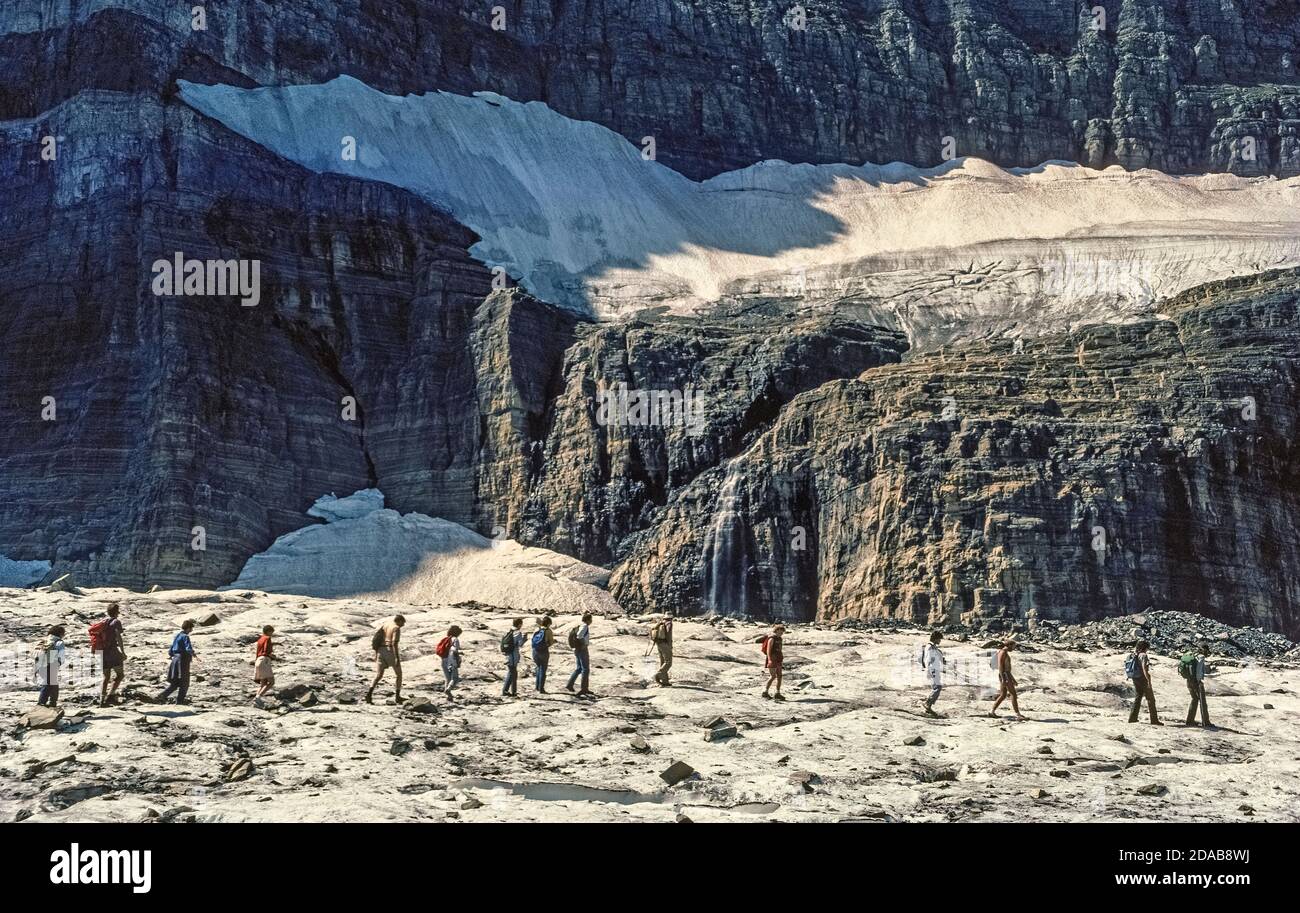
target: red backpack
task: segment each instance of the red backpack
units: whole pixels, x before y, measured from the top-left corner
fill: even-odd
[[[771,635],[764,635],[761,640],[761,649],[764,655],[767,655],[769,651],[769,646],[771,639]]]
[[[435,653],[440,657],[445,658],[448,654],[451,646],[452,640],[451,636],[446,636],[439,641],[435,648]]]
[[[110,619],[106,618],[95,623],[90,626],[88,632],[90,644],[92,651],[103,651],[107,637],[107,632]]]

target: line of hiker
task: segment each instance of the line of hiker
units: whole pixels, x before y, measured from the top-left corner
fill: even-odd
[[[499,642],[506,669],[501,696],[518,697],[519,670],[525,642],[529,644],[535,669],[534,691],[547,695],[545,686],[555,639],[552,616],[538,616],[532,636],[524,634],[525,618],[516,617]],[[127,656],[119,603],[109,603],[104,616],[89,627],[90,648],[101,664],[100,706],[117,704]],[[407,619],[400,614],[376,628],[371,640],[376,672],[364,700],[373,704],[374,692],[389,668],[393,669],[395,703],[403,703],[400,640]],[[166,688],[153,700],[162,704],[175,693],[178,705],[188,703],[192,663],[199,659],[191,637],[196,622],[186,619],[170,644]],[[52,626],[37,658],[35,679],[40,686],[38,705],[56,707],[59,695],[59,671],[66,661],[65,626]],[[1155,701],[1149,642],[1142,639],[1125,659],[1125,673],[1136,691],[1128,722],[1137,722],[1145,700],[1152,725],[1161,725]],[[1204,683],[1209,646],[1202,642],[1195,651],[1182,654],[1177,669],[1187,684],[1190,701],[1185,725],[1211,727]],[[592,615],[586,612],[568,632],[567,644],[574,656],[574,667],[565,687],[580,697],[596,697],[590,689],[591,664],[590,655]],[[933,630],[918,657],[930,693],[920,701],[926,716],[937,717],[934,707],[942,695],[946,659],[941,648],[942,632]],[[785,626],[779,623],[759,639],[767,681],[761,697],[782,702]],[[460,627],[452,624],[434,648],[443,676],[442,691],[450,701],[461,680],[460,670],[464,660]],[[1016,717],[1023,720],[1011,661],[1016,641],[1008,637],[990,659],[1000,687],[988,715],[995,718],[1002,703],[1009,699]],[[671,687],[674,615],[668,611],[651,626],[646,654],[656,651],[659,664],[652,680],[661,687]],[[266,624],[253,647],[254,700],[266,696],[274,685],[274,628]]]

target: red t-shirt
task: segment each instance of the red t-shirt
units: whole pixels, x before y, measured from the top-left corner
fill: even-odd
[[[269,635],[262,635],[256,643],[256,655],[259,659],[264,656],[273,658],[271,638]]]

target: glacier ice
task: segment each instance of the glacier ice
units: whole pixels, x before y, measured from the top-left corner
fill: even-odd
[[[1008,171],[975,158],[957,159],[929,169],[904,164],[816,165],[766,161],[698,183],[642,155],[641,149],[603,126],[564,117],[540,102],[520,103],[492,93],[391,96],[344,75],[326,84],[248,89],[179,82],[181,96],[190,106],[278,154],[316,171],[348,174],[401,185],[443,208],[482,237],[471,252],[489,266],[500,266],[537,297],[604,319],[656,304],[682,311],[765,298],[864,307],[880,322],[900,327],[914,337],[941,336],[955,326],[1035,332],[1048,325],[1147,317],[1160,299],[1213,279],[1300,264],[1300,179],[1242,178],[1230,175],[1170,176],[1153,170],[1093,169],[1062,161]],[[355,141],[355,161],[344,156],[347,137]]]

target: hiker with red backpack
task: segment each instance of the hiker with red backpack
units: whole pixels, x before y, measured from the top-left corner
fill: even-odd
[[[589,689],[590,671],[590,657],[589,653],[590,637],[590,627],[593,617],[590,613],[585,613],[582,617],[582,623],[569,631],[568,644],[573,649],[576,663],[575,669],[571,675],[566,687],[570,692],[574,692],[574,685],[581,676],[581,687],[576,695],[590,697],[594,696]]]
[[[783,636],[786,630],[785,626],[777,623],[773,628],[771,633],[762,638],[761,645],[765,658],[765,667],[769,672],[769,679],[761,696],[779,701],[786,701],[781,693],[783,666]],[[775,683],[775,695],[769,692]]]
[[[106,607],[106,617],[90,626],[89,637],[92,653],[100,662],[103,676],[99,706],[107,706],[118,702],[117,693],[124,677],[124,665],[126,658],[123,635],[123,627],[119,618],[120,608],[118,603],[114,602]],[[113,681],[110,690],[110,677]]]
[[[402,673],[399,647],[401,631],[406,619],[401,615],[397,615],[392,620],[381,625],[372,636],[372,649],[375,655],[375,676],[365,696],[366,703],[373,704],[373,692],[382,678],[385,670],[390,667],[395,671],[395,703],[401,704],[404,700],[401,695]]]
[[[504,635],[500,644],[500,648],[505,657],[507,672],[503,687],[502,696],[517,697],[518,673],[518,668],[521,658],[521,651],[525,636],[522,632],[523,618],[514,618],[511,630]]]
[[[460,682],[459,670],[462,659],[462,653],[459,640],[459,636],[463,633],[459,626],[452,625],[444,636],[435,647],[435,652],[441,659],[442,670],[445,681],[443,692],[449,700],[453,700],[453,690]]]
[[[537,620],[538,626],[531,639],[532,657],[535,667],[535,689],[537,693],[543,694],[547,693],[545,689],[546,674],[549,663],[550,648],[556,639],[551,628],[552,618],[544,615]]]

